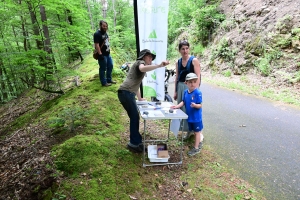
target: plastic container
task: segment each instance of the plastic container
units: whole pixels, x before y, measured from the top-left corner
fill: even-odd
[[[152,162],[168,162],[168,159],[171,157],[169,156],[166,158],[158,158],[157,155],[157,145],[148,145],[148,157],[151,163]]]

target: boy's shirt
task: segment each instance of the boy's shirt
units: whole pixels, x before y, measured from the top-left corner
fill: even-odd
[[[187,113],[188,117],[187,121],[191,123],[200,122],[202,122],[202,106],[200,109],[194,108],[190,106],[192,102],[193,102],[197,104],[202,104],[202,92],[198,89],[196,89],[190,93],[189,94],[188,90],[187,88],[184,92],[183,99],[186,110],[186,115]]]

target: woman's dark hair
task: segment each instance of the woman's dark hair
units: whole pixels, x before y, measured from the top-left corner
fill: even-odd
[[[101,27],[103,23],[106,23],[108,27],[108,23],[106,21],[102,20],[101,19],[99,23]]]
[[[190,46],[187,40],[183,40],[179,42],[178,50],[179,48],[179,51],[182,47],[183,46],[188,46],[189,47]]]

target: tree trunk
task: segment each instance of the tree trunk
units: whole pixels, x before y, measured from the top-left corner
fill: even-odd
[[[49,78],[47,77],[51,77],[53,74],[53,70],[55,70],[55,62],[53,58],[53,54],[51,46],[51,44],[48,27],[47,24],[47,18],[45,10],[45,6],[41,5],[38,7],[40,8],[40,12],[42,23],[44,38],[44,49],[47,53],[46,59],[46,63],[45,68],[46,66],[45,79],[45,87],[48,88],[48,82]]]
[[[92,30],[95,30],[95,27],[94,27],[92,15],[90,7],[89,0],[86,0],[87,8],[88,6],[88,11],[90,18],[91,26]]]
[[[102,4],[103,18],[105,19],[106,18],[106,14],[108,6],[108,4],[107,0],[102,0]]]
[[[112,0],[113,7],[114,17],[114,27],[116,27],[116,15],[115,4],[115,0]]]
[[[41,40],[37,38],[40,38],[40,33],[38,24],[36,15],[33,9],[31,3],[27,1],[28,8],[30,13],[31,20],[33,27],[33,32],[37,39],[36,40],[36,44],[38,49],[41,50],[43,49],[43,44]]]

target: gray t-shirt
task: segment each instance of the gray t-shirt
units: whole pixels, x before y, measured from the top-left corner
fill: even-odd
[[[144,64],[145,66],[145,62],[142,60],[137,60],[130,68],[130,69],[127,75],[126,79],[121,85],[119,89],[120,90],[124,90],[129,91],[136,94],[145,75],[145,72],[141,72],[139,69],[140,64]]]

